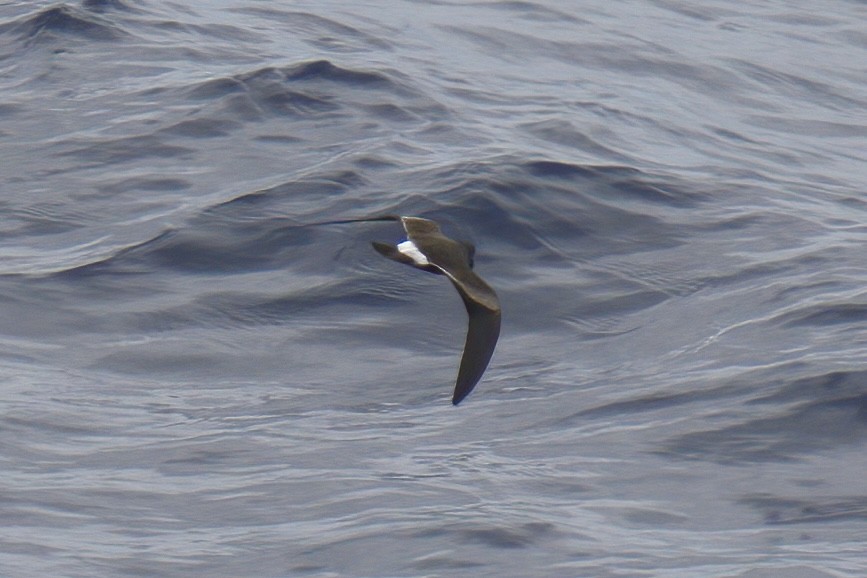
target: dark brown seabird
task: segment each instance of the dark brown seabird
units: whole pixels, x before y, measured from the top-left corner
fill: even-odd
[[[482,376],[492,356],[499,336],[501,321],[501,307],[495,291],[473,271],[474,247],[468,243],[456,241],[445,236],[436,222],[423,218],[403,216],[399,218],[405,230],[407,239],[396,245],[373,241],[372,245],[382,256],[433,273],[447,276],[459,293],[466,307],[469,318],[469,325],[452,401],[454,405],[458,404],[471,392]]]

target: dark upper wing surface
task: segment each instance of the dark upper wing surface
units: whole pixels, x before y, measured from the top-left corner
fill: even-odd
[[[470,393],[481,378],[491,359],[499,337],[501,321],[501,312],[496,293],[479,277],[469,270],[462,275],[463,280],[455,278],[452,274],[446,272],[461,296],[468,312],[469,322],[464,349],[454,390],[453,404],[457,405]]]

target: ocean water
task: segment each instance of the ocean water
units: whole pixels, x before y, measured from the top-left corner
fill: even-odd
[[[417,1],[325,2],[69,0],[3,2],[0,15],[0,576],[71,576],[832,578],[867,576],[867,34],[864,2],[693,2]],[[456,408],[449,403],[467,322],[462,302],[446,280],[384,260],[369,242],[399,240],[396,223],[322,224],[385,213],[431,217],[450,235],[476,244],[476,270],[500,293],[504,327],[491,366],[471,396]]]

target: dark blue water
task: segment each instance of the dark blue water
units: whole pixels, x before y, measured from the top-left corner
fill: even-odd
[[[864,2],[632,2],[262,2],[235,0],[187,5],[160,1],[94,0],[82,2],[6,2],[0,12],[0,576],[208,576],[414,577],[455,576],[818,578],[867,576],[867,82]],[[501,341],[483,381],[459,407],[449,403],[467,321],[460,298],[446,280],[384,260],[368,242],[399,240],[396,223],[319,224],[388,213],[437,219],[449,235],[476,243],[476,270],[498,291],[504,311]]]

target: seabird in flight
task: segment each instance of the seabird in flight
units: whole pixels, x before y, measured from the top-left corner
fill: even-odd
[[[452,402],[456,406],[473,390],[487,367],[498,340],[501,322],[501,307],[495,291],[473,271],[474,247],[468,243],[454,240],[444,235],[436,222],[423,218],[404,216],[379,218],[370,220],[400,220],[406,233],[406,240],[394,245],[375,241],[371,244],[381,254],[390,259],[433,273],[447,276],[459,293],[467,309],[469,322],[464,349],[456,381]]]

